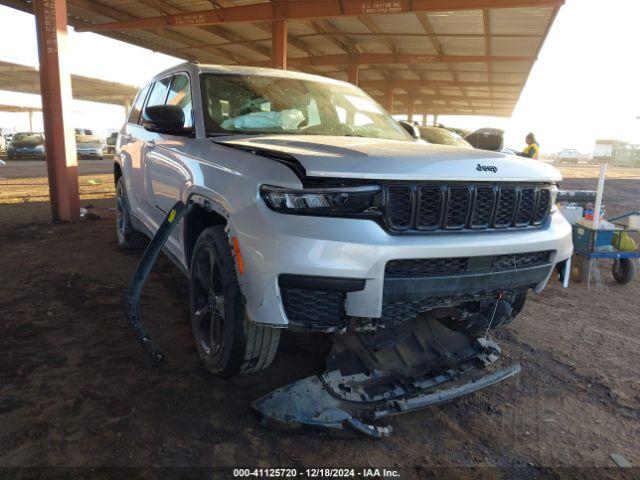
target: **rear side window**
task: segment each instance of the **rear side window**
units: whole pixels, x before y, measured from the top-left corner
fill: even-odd
[[[150,86],[146,85],[138,94],[129,115],[128,119],[128,123],[138,124],[138,123],[143,104]]]
[[[164,105],[167,94],[169,88],[170,78],[165,78],[155,82],[152,87],[146,106],[153,106]]]
[[[167,105],[176,105],[182,108],[185,118],[184,127],[188,128],[193,127],[193,122],[192,103],[189,80],[188,76],[184,74],[178,74],[173,77],[169,90],[166,102]]]

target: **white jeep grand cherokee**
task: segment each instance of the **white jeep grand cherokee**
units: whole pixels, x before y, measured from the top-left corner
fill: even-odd
[[[571,227],[554,207],[560,173],[553,167],[540,162],[491,152],[420,143],[363,91],[345,82],[300,73],[265,69],[184,64],[157,75],[139,94],[118,138],[114,167],[117,186],[117,236],[122,247],[140,247],[144,236],[153,236],[175,203],[182,200],[190,210],[164,245],[164,251],[189,278],[192,326],[199,355],[209,371],[222,376],[260,371],[272,363],[283,327],[311,332],[352,333],[373,348],[420,348],[422,363],[428,343],[438,336],[433,327],[446,330],[436,343],[453,346],[452,338],[469,340],[438,354],[449,358],[484,336],[488,330],[511,321],[522,309],[528,290],[541,291],[557,266],[563,266],[572,254]],[[425,330],[416,345],[407,339]]]

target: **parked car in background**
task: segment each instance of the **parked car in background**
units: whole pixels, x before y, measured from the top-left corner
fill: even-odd
[[[565,149],[560,152],[558,156],[557,163],[562,164],[562,163],[569,164],[577,164],[579,160],[580,155],[578,149]]]
[[[118,133],[119,132],[112,132],[106,139],[105,144],[105,148],[104,153],[107,154],[113,154],[115,153],[115,149]]]
[[[78,159],[102,159],[104,150],[102,140],[98,137],[90,133],[91,134],[76,134],[76,147]],[[91,130],[83,130],[87,132]],[[77,132],[80,129],[76,129]]]
[[[45,160],[45,143],[44,134],[39,132],[19,132],[14,134],[7,148],[7,160],[24,159],[30,159]]]
[[[477,149],[501,152],[504,146],[504,130],[493,128],[481,128],[463,137],[470,143],[473,147]]]
[[[11,128],[4,127],[0,127],[0,136],[4,137],[5,140],[7,145],[9,145],[8,144],[15,133],[15,129]]]
[[[428,142],[434,144],[452,146],[469,149],[473,149],[472,145],[454,131],[444,128],[433,126],[420,126],[419,130],[421,138]]]

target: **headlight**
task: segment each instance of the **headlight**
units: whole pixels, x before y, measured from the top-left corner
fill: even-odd
[[[331,188],[315,188],[299,190],[266,185],[262,185],[259,193],[269,208],[280,213],[316,215],[339,215],[378,214],[377,210],[374,204],[374,198],[381,190],[379,186],[366,186]]]

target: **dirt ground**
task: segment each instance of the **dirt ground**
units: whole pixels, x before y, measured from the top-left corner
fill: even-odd
[[[9,165],[0,170],[0,335],[0,467],[49,466],[79,467],[212,466],[277,467],[327,466],[396,467],[411,477],[422,478],[431,467],[496,467],[482,471],[486,478],[516,477],[535,478],[543,467],[616,467],[608,455],[618,452],[635,465],[640,463],[640,279],[625,287],[615,284],[606,265],[602,267],[607,290],[597,293],[580,284],[564,291],[554,280],[541,296],[532,295],[519,319],[497,336],[503,350],[502,365],[520,361],[524,370],[517,378],[446,405],[392,419],[395,435],[380,442],[366,439],[338,440],[307,434],[270,431],[260,426],[249,402],[279,386],[322,369],[322,351],[316,338],[286,335],[273,367],[260,375],[223,381],[210,376],[199,364],[188,322],[185,278],[163,257],[158,263],[142,298],[146,323],[170,360],[161,370],[152,369],[124,323],[122,294],[140,256],[117,249],[113,221],[113,189],[109,161],[81,165],[82,204],[102,217],[98,220],[85,220],[76,225],[50,224],[44,165]],[[611,214],[640,207],[640,169],[612,169],[606,187],[605,201]],[[564,188],[595,188],[596,167],[566,167]]]

